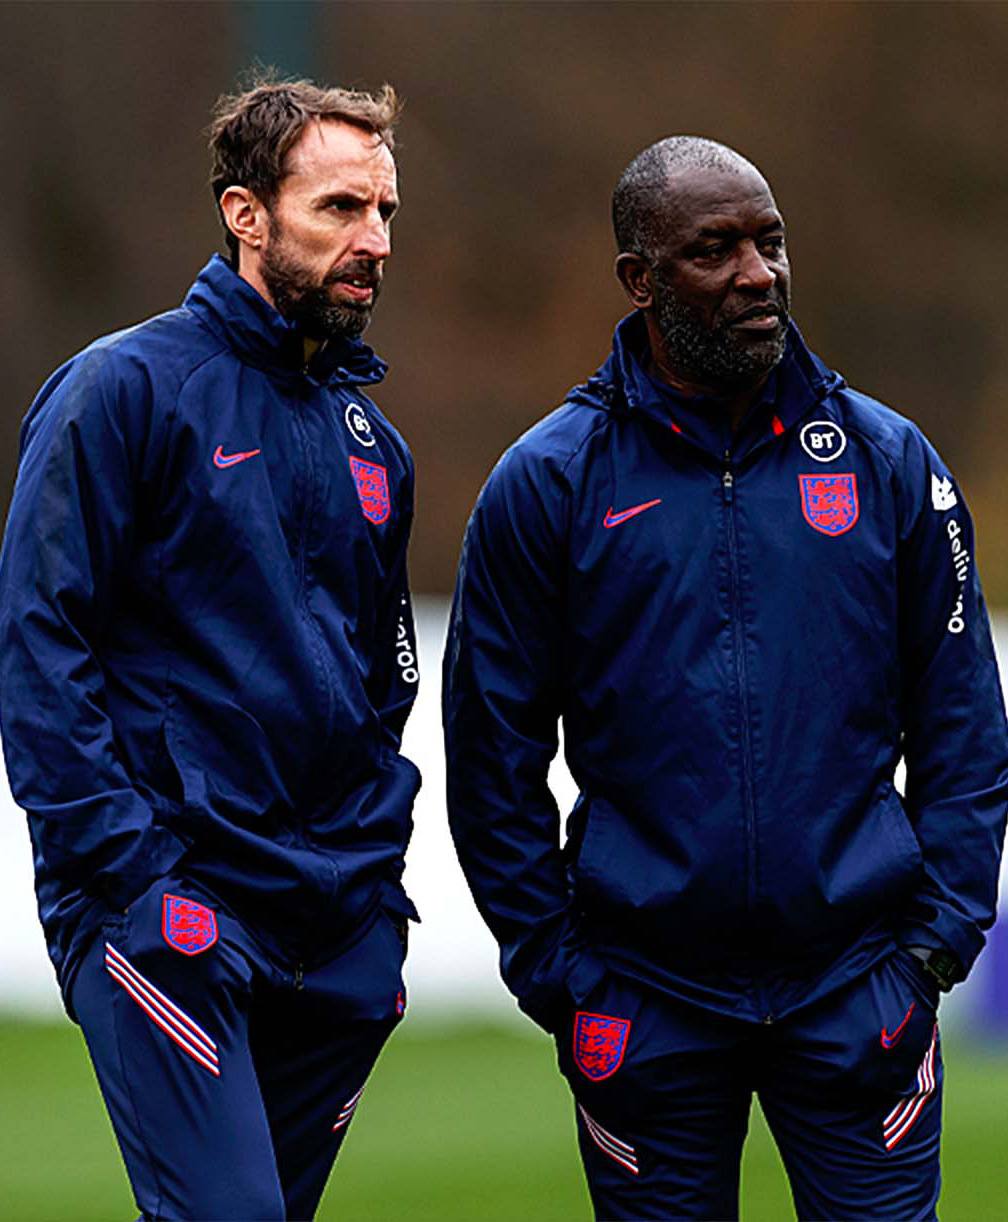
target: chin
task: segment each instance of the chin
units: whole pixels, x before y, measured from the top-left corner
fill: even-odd
[[[354,312],[343,310],[339,319],[334,320],[330,332],[331,336],[353,339],[357,339],[366,331],[371,321],[371,311],[363,312]]]
[[[737,350],[747,361],[751,361],[754,365],[759,364],[765,365],[768,370],[780,361],[786,349],[786,334],[782,329],[778,334],[737,345]]]

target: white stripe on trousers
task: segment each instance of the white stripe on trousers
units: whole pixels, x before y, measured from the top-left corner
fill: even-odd
[[[588,1133],[594,1142],[605,1154],[635,1175],[639,1174],[636,1153],[633,1146],[623,1141],[607,1131],[590,1116],[582,1105],[578,1102],[577,1107],[584,1121]]]
[[[364,1087],[362,1086],[347,1102],[342,1108],[336,1121],[332,1127],[332,1131],[337,1131],[346,1126],[352,1117],[363,1093]]]
[[[938,1028],[935,1024],[929,1048],[918,1070],[917,1077],[918,1091],[910,1098],[901,1100],[883,1120],[883,1138],[886,1150],[891,1150],[903,1140],[913,1127],[928,1099],[935,1092],[936,1084],[934,1066]]]
[[[216,1044],[202,1027],[138,971],[114,946],[106,942],[105,966],[110,975],[151,1019],[162,1030],[189,1056],[215,1076],[220,1077],[219,1061]]]

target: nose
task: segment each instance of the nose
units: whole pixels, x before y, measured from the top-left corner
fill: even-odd
[[[739,252],[740,258],[735,277],[737,286],[757,291],[765,292],[776,283],[778,273],[772,262],[766,259],[752,240],[740,243]]]
[[[377,209],[371,209],[361,219],[356,238],[356,255],[374,260],[382,260],[388,257],[391,252],[390,227],[388,221],[382,217]]]

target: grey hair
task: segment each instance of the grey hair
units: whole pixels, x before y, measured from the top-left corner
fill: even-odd
[[[757,170],[744,156],[724,144],[702,137],[678,135],[665,138],[651,145],[636,156],[622,173],[612,196],[612,219],[618,250],[652,259],[660,236],[661,203],[668,186],[668,180],[676,171],[684,169],[709,169],[737,175]]]

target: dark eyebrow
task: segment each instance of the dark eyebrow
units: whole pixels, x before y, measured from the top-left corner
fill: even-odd
[[[325,207],[338,203],[346,203],[362,205],[367,203],[367,198],[348,189],[335,192],[329,192],[317,197],[314,202],[316,207]]]
[[[316,198],[313,202],[314,208],[323,209],[336,204],[348,204],[358,206],[367,206],[369,196],[357,193],[351,189],[345,189],[340,191],[326,193]],[[394,212],[398,209],[400,200],[396,197],[379,200],[379,208]]]
[[[697,232],[697,238],[720,238],[741,232],[741,228],[734,223],[726,221],[721,223],[701,227]],[[777,218],[769,221],[758,230],[759,235],[764,235],[774,231],[783,231],[785,227],[783,218]]]

